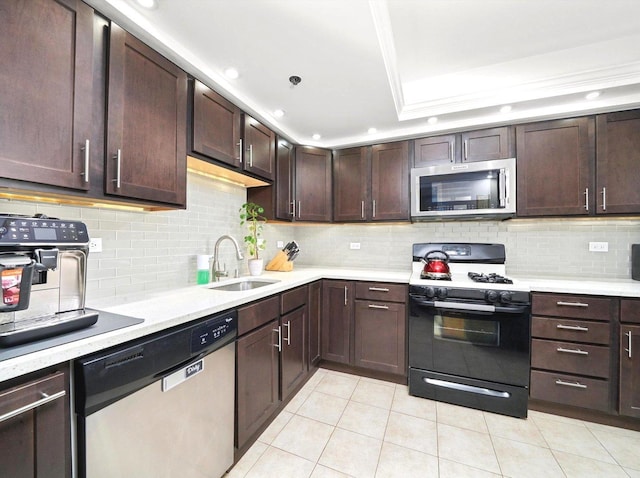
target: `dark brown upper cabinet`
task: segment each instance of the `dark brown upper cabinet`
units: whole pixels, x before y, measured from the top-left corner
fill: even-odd
[[[273,180],[275,177],[275,152],[276,142],[275,133],[247,114],[244,114],[243,129],[243,169],[266,179]]]
[[[187,76],[185,72],[112,22],[110,31],[108,81],[108,104],[105,176],[105,193],[113,195],[185,206],[186,200],[186,140]]]
[[[630,111],[597,115],[596,126],[596,176],[595,209],[598,214],[635,213],[640,213],[640,110]]]
[[[360,221],[367,221],[367,215],[365,210],[369,204],[369,197],[370,172],[369,164],[370,148],[364,147],[358,147],[335,151],[333,163],[333,182],[334,186],[333,199],[333,217],[335,222]]]
[[[432,166],[462,162],[470,162],[509,158],[514,157],[513,127],[505,126],[480,130],[416,139],[414,143],[414,167]]]
[[[0,60],[3,72],[0,78],[0,176],[7,178],[80,190],[89,190],[89,156],[95,144],[92,137],[92,115],[93,9],[78,0],[26,0],[3,2],[0,8]]]
[[[517,159],[517,216],[570,215],[588,215],[593,209],[593,176],[595,132],[593,117],[582,117],[520,125],[516,127]]]
[[[305,146],[300,146],[295,149],[295,188],[292,211],[295,220],[306,221],[327,222],[331,221],[332,211],[332,154],[330,150]]]

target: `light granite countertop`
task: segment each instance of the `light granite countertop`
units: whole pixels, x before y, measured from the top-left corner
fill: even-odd
[[[215,290],[210,288],[212,284],[199,286],[194,285],[173,290],[119,297],[115,299],[93,301],[87,304],[91,308],[144,319],[142,323],[14,358],[0,361],[0,382],[31,372],[90,354],[97,351],[233,308],[321,279],[328,279],[409,283],[410,271],[396,271],[307,267],[288,272],[265,272],[260,278],[279,280],[275,283],[252,290],[237,292]],[[587,281],[567,279],[550,279],[516,277],[524,285],[528,285],[531,291],[633,297],[640,298],[640,282],[631,280],[611,281]]]

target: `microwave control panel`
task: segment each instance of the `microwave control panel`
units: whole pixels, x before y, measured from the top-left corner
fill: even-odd
[[[0,245],[22,245],[55,244],[71,243],[76,244],[85,244],[89,242],[89,238],[86,226],[84,223],[77,221],[70,221],[41,217],[27,217],[5,216],[0,216]]]

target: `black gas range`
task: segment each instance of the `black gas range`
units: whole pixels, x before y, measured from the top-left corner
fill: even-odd
[[[503,244],[457,243],[422,243],[413,245],[413,271],[410,281],[409,346],[409,392],[413,395],[518,417],[527,417],[530,351],[530,293],[526,286],[505,275],[505,249]],[[423,277],[424,256],[435,249],[449,255],[450,280],[436,280]]]

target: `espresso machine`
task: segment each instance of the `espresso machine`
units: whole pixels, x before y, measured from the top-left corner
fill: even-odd
[[[80,221],[64,220],[38,215],[32,217],[0,214],[0,275],[2,283],[0,299],[0,348],[32,341],[91,326],[98,320],[98,312],[85,310],[87,263],[89,248],[89,239],[86,225]]]

